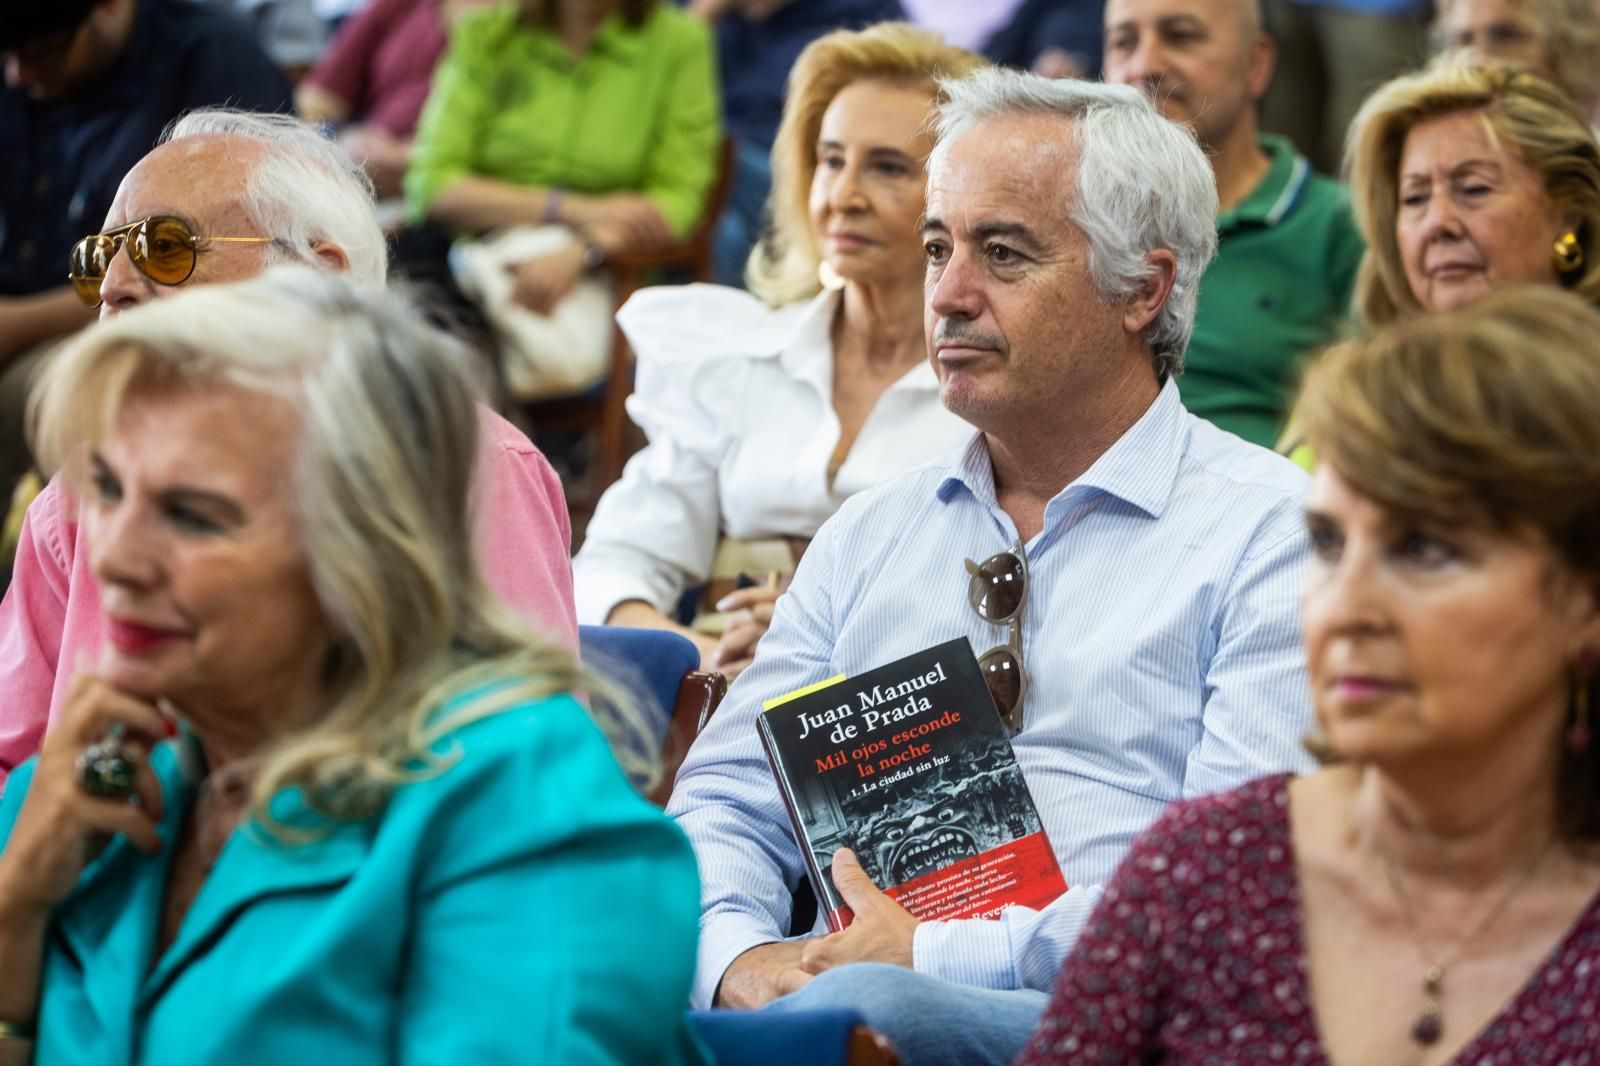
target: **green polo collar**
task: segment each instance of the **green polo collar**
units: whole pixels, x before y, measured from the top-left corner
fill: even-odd
[[[1233,209],[1218,216],[1218,231],[1225,231],[1243,225],[1274,226],[1288,215],[1300,198],[1312,173],[1308,161],[1298,154],[1286,138],[1268,134],[1259,134],[1258,143],[1269,159],[1269,171],[1255,189]]]
[[[602,24],[591,41],[589,50],[584,57],[574,58],[552,31],[540,27],[533,30],[541,61],[557,67],[575,68],[588,59],[604,57],[626,65],[639,59],[644,45],[644,25],[637,30],[629,26],[619,13],[613,13]],[[653,11],[645,23],[656,16]]]

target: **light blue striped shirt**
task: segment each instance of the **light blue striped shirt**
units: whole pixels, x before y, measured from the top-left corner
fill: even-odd
[[[915,970],[977,987],[1046,989],[1131,840],[1173,800],[1225,789],[1265,773],[1308,766],[1300,743],[1311,722],[1298,619],[1300,584],[1307,551],[1301,508],[1305,476],[1294,464],[1189,415],[1170,380],[1141,419],[1087,471],[1048,502],[1042,531],[1025,545],[1029,581],[1021,642],[1029,688],[1015,750],[1070,890],[1043,911],[1013,907],[994,920],[922,922],[913,940]],[[802,862],[754,725],[762,700],[837,674],[853,675],[963,634],[979,655],[1005,640],[1005,628],[982,621],[968,603],[965,559],[982,560],[1016,542],[1015,524],[998,505],[987,446],[981,433],[962,451],[854,496],[821,530],[808,550],[751,667],[739,679],[683,766],[669,808],[693,841],[704,889],[695,1003],[708,1005],[727,966],[747,948],[784,938]]]

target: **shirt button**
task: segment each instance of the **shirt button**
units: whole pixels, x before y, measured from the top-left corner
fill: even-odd
[[[37,178],[34,186],[37,194],[42,195],[48,192],[51,185],[48,175],[42,175]]]
[[[25,240],[20,245],[18,249],[18,254],[21,259],[28,260],[32,258],[35,252],[35,245],[33,241]]]

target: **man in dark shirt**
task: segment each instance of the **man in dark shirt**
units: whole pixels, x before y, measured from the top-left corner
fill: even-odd
[[[65,282],[69,249],[85,234],[97,230],[125,173],[154,146],[162,129],[182,112],[209,105],[284,112],[290,105],[289,86],[241,21],[212,5],[179,0],[0,0],[0,54],[6,77],[0,92],[0,291],[0,515],[28,461],[21,434],[20,411],[29,372],[41,346],[93,320],[94,312],[80,303]]]

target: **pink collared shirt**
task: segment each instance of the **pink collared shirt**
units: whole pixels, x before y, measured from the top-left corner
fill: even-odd
[[[38,751],[47,722],[53,721],[79,668],[97,661],[103,639],[98,587],[89,570],[89,554],[76,501],[56,477],[27,510],[10,586],[0,606],[0,785],[11,770]],[[545,635],[569,650],[577,650],[577,633],[570,562],[570,526],[563,491],[553,468],[522,432],[486,408],[480,406],[478,471],[473,484],[473,505],[478,515],[477,546],[488,584],[504,602]]]

